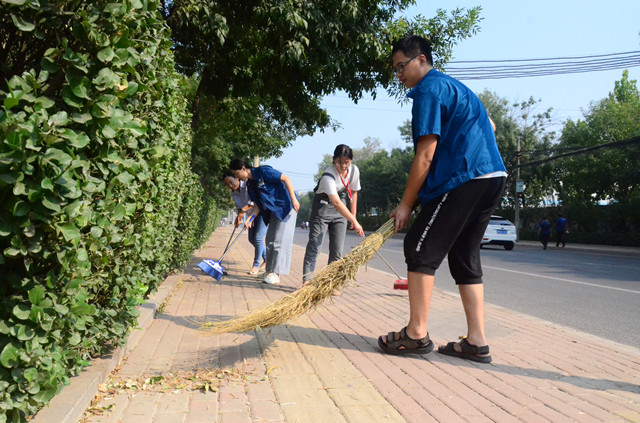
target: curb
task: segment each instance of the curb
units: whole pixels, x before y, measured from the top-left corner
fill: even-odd
[[[91,360],[91,364],[78,375],[70,378],[70,383],[66,386],[45,406],[31,418],[30,423],[75,423],[79,422],[90,405],[98,390],[99,385],[106,382],[110,374],[137,345],[146,329],[150,326],[154,319],[156,311],[169,296],[179,281],[181,275],[169,275],[161,284],[156,292],[149,297],[146,303],[137,307],[139,314],[136,326],[127,337],[125,346],[115,348],[98,358]]]
[[[636,256],[640,256],[640,248],[638,247],[615,246],[596,244],[581,244],[567,243],[566,247],[559,248],[554,246],[550,241],[548,249],[551,250],[580,251],[607,254],[616,254],[633,257]],[[519,246],[533,248],[541,248],[541,244],[539,241],[527,240],[519,240],[516,244],[516,248]]]

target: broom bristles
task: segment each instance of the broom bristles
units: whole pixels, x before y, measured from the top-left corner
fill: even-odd
[[[225,321],[212,321],[201,324],[200,329],[211,334],[217,334],[235,332],[246,332],[251,330],[267,328],[281,324],[310,310],[315,308],[327,299],[331,297],[333,292],[346,286],[355,276],[361,266],[369,261],[373,255],[394,232],[395,220],[392,218],[384,224],[374,233],[365,238],[362,242],[340,260],[335,261],[324,268],[308,282],[294,292],[285,296],[277,301],[244,316]]]

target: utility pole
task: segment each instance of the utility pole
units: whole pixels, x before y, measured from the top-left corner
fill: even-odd
[[[517,152],[516,159],[517,163],[516,172],[515,212],[514,222],[516,231],[516,241],[520,240],[519,239],[520,227],[520,199],[521,195],[524,195],[523,190],[523,184],[520,178],[520,136],[517,137]]]

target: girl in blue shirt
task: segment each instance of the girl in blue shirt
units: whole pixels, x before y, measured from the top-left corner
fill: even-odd
[[[272,284],[280,283],[279,275],[289,273],[293,240],[297,215],[300,206],[289,177],[267,165],[253,168],[241,159],[233,159],[230,165],[230,169],[236,178],[247,182],[247,187],[250,198],[255,204],[252,214],[246,217],[245,224],[248,228],[252,225],[251,216],[260,213],[268,227],[265,239],[266,249],[266,261],[265,274],[261,275],[265,283]]]

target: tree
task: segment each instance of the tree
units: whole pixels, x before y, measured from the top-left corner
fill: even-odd
[[[498,146],[510,176],[505,192],[507,203],[513,205],[515,200],[515,171],[518,161],[518,140],[520,140],[520,164],[536,160],[542,157],[547,157],[556,133],[546,130],[551,120],[551,107],[539,113],[537,107],[541,100],[534,100],[532,96],[527,101],[517,102],[512,102],[486,90],[478,95],[489,115],[496,125],[495,134]],[[545,164],[540,166],[522,167],[520,174],[520,178],[525,181],[526,186],[524,199],[526,204],[539,204],[554,192],[556,186],[552,164]]]
[[[367,137],[363,141],[365,146],[359,149],[353,149],[353,162],[357,165],[373,158],[378,152],[382,151],[381,143],[378,138]],[[329,168],[333,163],[333,154],[325,154],[322,161],[318,165],[318,170],[314,178],[316,182],[319,181],[322,175],[328,167]]]
[[[412,129],[411,120],[406,120],[402,125],[398,127],[399,133],[400,131],[401,139],[404,141],[408,144],[413,144]]]
[[[480,8],[454,10],[450,15],[441,9],[431,20],[420,17],[410,20],[393,18],[415,2],[411,0],[326,0],[310,2],[283,2],[279,0],[216,1],[177,0],[163,2],[161,12],[172,31],[172,38],[178,69],[186,75],[195,75],[198,82],[191,102],[194,132],[194,154],[200,161],[209,160],[215,155],[214,164],[196,166],[204,183],[210,178],[216,181],[229,157],[276,156],[297,137],[333,127],[335,123],[320,105],[321,97],[343,89],[356,103],[365,92],[375,95],[377,88],[387,88],[393,92],[399,92],[399,86],[394,80],[390,63],[391,40],[410,32],[427,35],[434,44],[434,53],[446,63],[456,42],[473,34],[478,30]]]
[[[561,196],[566,202],[588,204],[605,200],[623,203],[640,197],[640,171],[636,165],[640,160],[640,150],[636,144],[627,147],[612,149],[601,149],[590,153],[563,159],[558,171],[559,178],[562,182]],[[628,71],[624,70],[621,81],[615,81],[614,88],[608,97],[592,104],[583,119],[575,121],[569,119],[564,125],[560,142],[561,148],[574,149],[595,146],[618,141],[624,141],[640,134],[640,96],[636,81],[628,79]]]
[[[399,204],[408,180],[408,176],[414,156],[411,148],[393,149],[390,153],[384,150],[379,151],[369,160],[359,163],[362,190],[358,198],[359,209],[366,215],[375,209],[379,215],[387,216]]]
[[[328,120],[317,99],[341,89],[356,101],[366,92],[375,92],[379,86],[387,87],[394,79],[389,65],[390,42],[397,36],[413,30],[428,34],[441,57],[448,58],[456,41],[476,32],[480,8],[455,10],[449,18],[445,11],[439,10],[437,16],[429,20],[419,17],[411,21],[393,19],[395,15],[415,2],[407,0],[283,2],[279,0],[215,1],[177,0],[165,3],[162,12],[173,33],[173,39],[179,70],[187,74],[198,73],[201,77],[193,113],[199,115],[199,101],[204,95],[216,98],[256,96],[263,99],[269,115],[280,121],[306,128],[326,127]]]

